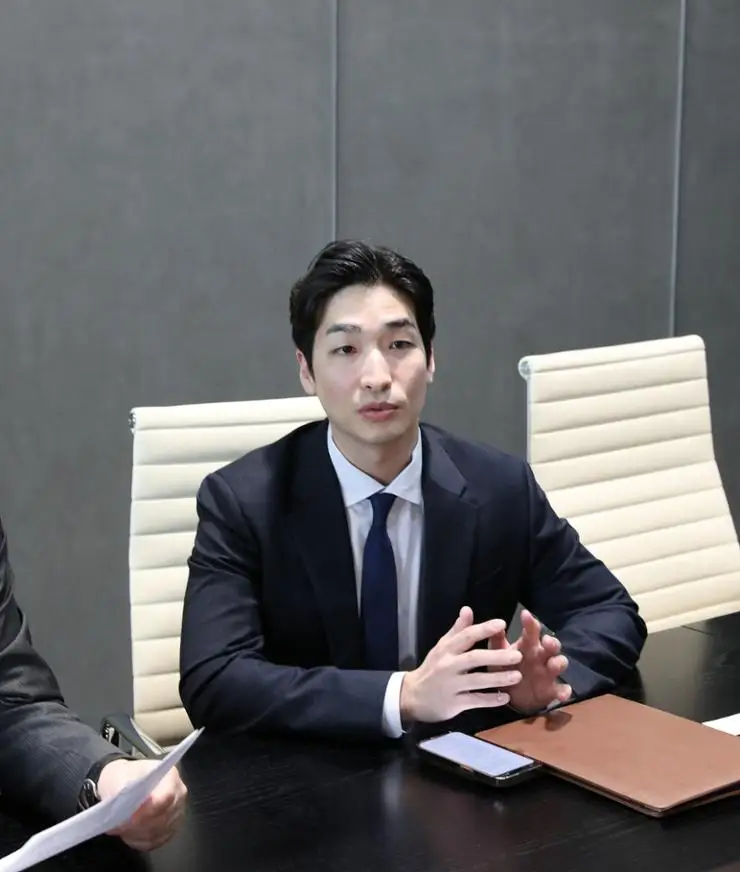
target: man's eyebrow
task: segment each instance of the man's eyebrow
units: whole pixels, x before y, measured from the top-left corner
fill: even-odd
[[[386,329],[409,329],[416,330],[418,329],[413,321],[407,317],[390,320],[384,325]]]
[[[335,333],[360,333],[362,328],[357,325],[345,323],[336,323],[329,326],[326,331],[327,335]]]
[[[410,318],[403,317],[386,321],[382,328],[389,330],[408,329],[419,330]],[[340,322],[330,325],[326,330],[326,335],[337,333],[361,333],[362,329],[359,325],[347,323]]]

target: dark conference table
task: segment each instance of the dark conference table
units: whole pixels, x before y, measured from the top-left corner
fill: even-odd
[[[187,821],[178,837],[146,859],[129,851],[117,840],[104,837],[36,867],[42,870],[151,870],[155,872],[366,872],[481,872],[487,870],[526,872],[659,869],[680,872],[740,869],[740,797],[727,799],[659,822],[548,775],[510,790],[497,790],[458,779],[420,764],[409,747],[375,747],[252,737],[209,740],[204,736],[182,763],[191,796]],[[641,686],[626,692],[656,707],[700,721],[740,712],[740,614],[651,635],[640,662]],[[39,827],[39,821],[0,804],[0,856],[16,848]]]

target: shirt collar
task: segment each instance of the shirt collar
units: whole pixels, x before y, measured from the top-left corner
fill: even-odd
[[[422,443],[420,431],[408,465],[385,487],[379,482],[350,463],[337,447],[333,439],[331,424],[329,425],[327,435],[327,445],[329,454],[340,484],[345,506],[348,508],[368,498],[376,492],[385,491],[416,505],[422,505],[421,475],[422,471]]]

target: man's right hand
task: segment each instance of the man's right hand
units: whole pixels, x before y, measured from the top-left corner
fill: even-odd
[[[406,673],[401,687],[400,706],[402,720],[405,726],[414,721],[437,722],[450,719],[469,709],[501,707],[509,703],[509,695],[503,692],[482,692],[518,684],[523,677],[517,667],[522,661],[522,654],[512,647],[496,649],[473,649],[474,645],[506,632],[506,624],[497,619],[474,625],[472,610],[467,606],[462,608],[456,622],[428,654],[423,663],[415,670]],[[504,671],[488,672],[490,666]],[[470,672],[475,669],[487,670],[482,672]]]

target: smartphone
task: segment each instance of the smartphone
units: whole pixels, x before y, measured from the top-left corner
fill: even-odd
[[[514,785],[530,778],[542,768],[542,764],[530,758],[523,756],[481,739],[459,732],[450,732],[418,743],[419,751],[427,760],[462,774],[498,787]]]

